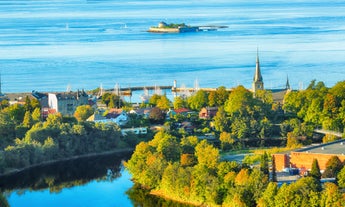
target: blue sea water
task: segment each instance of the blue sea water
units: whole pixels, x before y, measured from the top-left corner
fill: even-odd
[[[201,87],[216,87],[220,86],[233,87],[240,84],[250,88],[254,72],[256,53],[258,47],[265,88],[278,88],[283,87],[288,76],[293,89],[305,88],[311,80],[316,79],[325,82],[328,87],[344,79],[345,61],[345,1],[299,0],[282,1],[274,0],[256,0],[252,1],[234,0],[170,0],[166,1],[154,0],[0,0],[0,65],[3,92],[15,92],[36,90],[41,91],[65,91],[69,83],[73,90],[82,89],[93,89],[102,85],[106,88],[113,88],[116,83],[123,87],[131,86],[170,85],[176,80],[178,87],[182,84],[191,87],[197,78]],[[185,23],[191,25],[223,25],[229,27],[218,31],[180,34],[154,34],[146,32],[150,26],[157,25],[161,20],[170,23]]]

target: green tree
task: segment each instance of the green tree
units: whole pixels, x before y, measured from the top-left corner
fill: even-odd
[[[273,104],[273,99],[272,92],[267,90],[257,90],[255,96],[256,98],[260,100],[264,103],[271,104]]]
[[[15,130],[15,124],[11,118],[8,113],[2,112],[0,112],[0,149],[2,149],[9,145],[13,143],[13,141],[16,137]]]
[[[299,142],[296,136],[291,132],[290,131],[287,135],[287,145],[285,145],[289,148],[296,148],[300,146],[299,143]]]
[[[267,187],[263,193],[261,197],[258,201],[257,207],[275,207],[275,201],[274,199],[278,191],[278,188],[277,183],[273,182],[270,182]]]
[[[27,95],[25,99],[25,104],[24,105],[25,111],[31,111],[32,110],[31,101],[29,97]]]
[[[149,100],[149,104],[152,106],[156,106],[158,102],[161,98],[161,96],[157,94],[153,94],[150,98]]]
[[[223,106],[228,99],[229,97],[229,93],[224,86],[221,86],[216,89],[216,105],[219,106]]]
[[[318,162],[317,158],[316,160],[315,158],[313,161],[311,170],[309,174],[310,176],[315,178],[315,179],[319,180],[321,179],[321,175],[320,168]]]
[[[272,182],[277,182],[276,166],[275,157],[276,156],[272,156],[272,176],[271,174],[272,177],[271,178]]]
[[[215,106],[216,106],[217,102],[217,98],[216,91],[211,91],[210,93],[209,91],[208,100],[208,105],[212,107]]]
[[[24,117],[23,121],[23,125],[28,128],[30,128],[32,126],[33,122],[32,117],[30,111],[26,111]]]
[[[47,118],[45,124],[44,122],[45,127],[54,127],[54,126],[58,127],[62,122],[62,117],[61,113],[58,113],[54,114],[49,114]]]
[[[340,188],[345,188],[345,165],[338,174],[337,177],[337,181]]]
[[[228,131],[229,125],[228,127],[229,123],[226,115],[226,112],[225,112],[223,107],[219,107],[215,117],[214,118],[214,125],[216,130],[220,132],[227,131]]]
[[[160,97],[160,98],[157,102],[157,107],[163,110],[168,110],[170,107],[170,102],[168,98],[164,95]]]
[[[25,107],[19,104],[15,104],[11,105],[5,109],[4,108],[4,112],[8,113],[8,114],[15,123],[19,125],[21,123],[22,123],[25,113]]]
[[[225,111],[231,115],[232,117],[236,114],[240,115],[241,116],[246,116],[252,111],[250,111],[253,106],[254,101],[252,93],[246,89],[242,86],[239,86],[233,90],[229,96],[229,97],[224,106]]]
[[[35,108],[31,115],[32,117],[32,119],[33,123],[37,123],[37,122],[41,121],[41,112],[40,108]]]
[[[208,97],[206,92],[202,90],[198,90],[193,96],[189,97],[188,102],[189,107],[193,110],[199,110],[203,107],[207,106],[208,104]]]
[[[268,156],[266,152],[264,154],[260,156],[260,168],[261,172],[265,174],[266,175],[270,174],[269,173],[268,158]]]
[[[187,104],[185,100],[180,96],[178,96],[174,98],[174,100],[173,105],[174,109],[178,109],[187,107]]]
[[[224,150],[228,149],[235,141],[231,136],[231,134],[227,132],[221,132],[220,135],[219,140],[220,138],[221,144],[221,148]]]
[[[339,190],[337,185],[333,183],[327,182],[329,183],[325,183],[325,190],[322,192],[320,201],[320,205],[321,207],[338,206],[345,206],[345,201],[344,197],[340,191]]]
[[[0,101],[0,110],[4,109],[8,107],[10,105],[8,100],[6,99],[2,99],[4,100]]]
[[[197,145],[195,148],[195,156],[196,156],[198,161],[198,165],[204,166],[209,169],[216,169],[219,159],[219,153],[218,149],[215,148],[209,144],[208,144],[206,140],[204,140],[197,144]]]
[[[333,156],[327,161],[326,166],[326,168],[322,175],[322,177],[327,178],[333,178],[337,176],[337,175],[343,167],[343,165],[338,156]]]
[[[74,112],[74,117],[79,121],[86,121],[86,119],[87,119],[94,113],[94,109],[89,105],[82,105],[77,107],[75,113]]]

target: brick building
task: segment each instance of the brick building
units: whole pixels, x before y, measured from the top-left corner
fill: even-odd
[[[312,165],[313,159],[317,159],[319,164],[320,170],[325,170],[327,161],[333,156],[338,156],[341,161],[345,161],[345,141],[343,138],[342,140],[338,140],[334,142],[324,144],[316,145],[304,148],[301,148],[290,152],[274,154],[273,155],[275,159],[275,166],[277,171],[282,171],[286,168],[297,168],[310,170]]]

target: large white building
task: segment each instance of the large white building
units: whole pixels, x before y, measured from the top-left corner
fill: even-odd
[[[84,90],[80,91],[78,90],[77,92],[73,92],[55,93],[49,93],[48,96],[48,105],[50,109],[54,109],[55,111],[60,113],[63,115],[73,115],[75,111],[78,106],[85,105],[89,104],[88,100],[88,96],[85,92]]]

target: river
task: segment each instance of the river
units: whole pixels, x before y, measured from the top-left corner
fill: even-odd
[[[130,158],[130,153],[116,153],[114,154],[90,157],[67,161],[60,162],[48,165],[36,167],[10,176],[0,177],[0,188],[11,207],[27,207],[28,205],[38,207],[59,207],[63,206],[86,207],[106,207],[110,206],[114,207],[151,206],[158,203],[162,204],[167,203],[171,206],[187,206],[161,199],[154,196],[150,196],[147,192],[135,186],[131,180],[131,177],[127,170],[123,168],[122,162]]]

